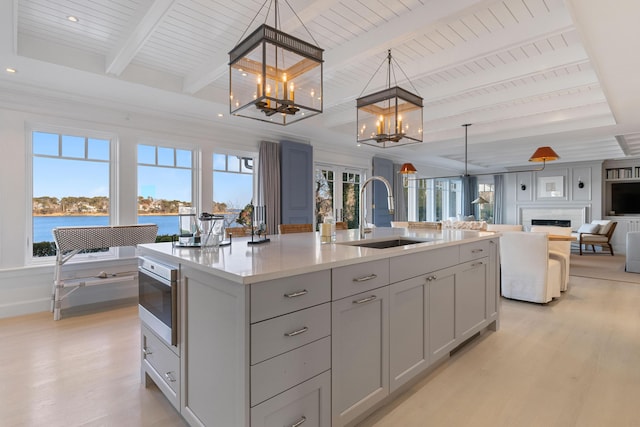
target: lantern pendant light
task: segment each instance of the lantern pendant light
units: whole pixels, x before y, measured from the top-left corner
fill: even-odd
[[[388,65],[387,72],[387,88],[371,94],[359,97],[357,101],[357,144],[365,144],[383,148],[394,147],[423,142],[423,98],[397,86],[391,87],[391,76],[393,72],[391,50],[388,50],[386,61]],[[396,62],[396,66],[402,71],[405,77],[413,87],[409,79]]]
[[[275,26],[261,25],[229,52],[230,86],[229,98],[231,114],[282,125],[287,125],[323,112],[323,49],[315,45],[283,32],[279,27],[279,12],[277,0],[267,0],[259,10],[257,16],[269,1],[270,5],[266,15],[265,22],[269,15],[271,3],[274,3]],[[288,6],[313,40],[312,36],[286,0]]]

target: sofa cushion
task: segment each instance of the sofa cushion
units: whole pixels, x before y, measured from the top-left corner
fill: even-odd
[[[578,229],[577,233],[583,233],[596,234],[598,233],[600,229],[600,225],[598,224],[584,224]]]

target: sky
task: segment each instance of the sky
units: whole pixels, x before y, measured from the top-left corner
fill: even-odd
[[[49,196],[60,198],[70,196],[84,196],[88,197],[101,196],[108,196],[108,164],[44,158],[34,158],[34,170],[39,172],[34,175],[34,197]],[[189,170],[150,167],[140,167],[138,179],[138,194],[144,197],[151,197],[158,199],[190,201],[191,197],[190,174]],[[215,201],[226,203],[230,207],[242,208],[252,200],[252,175],[216,172],[215,176],[214,189]]]
[[[63,158],[34,156],[33,161],[34,174],[33,185],[33,197],[49,196],[59,198],[71,196],[78,197],[108,196],[109,184],[109,152],[108,141],[103,140],[89,139],[85,145],[85,137],[63,136],[61,145],[58,141],[58,135],[38,132],[34,132],[33,142],[34,154],[38,154],[55,156],[59,155],[81,159],[88,157],[97,161],[71,160]],[[138,166],[138,195],[158,199],[191,201],[191,170],[168,167]],[[214,175],[214,201],[224,203],[231,207],[241,208],[251,201],[253,177],[249,174],[217,172]],[[162,164],[174,164],[173,149],[158,149],[157,163]],[[177,165],[191,165],[189,150],[175,150]],[[146,158],[149,163],[155,162],[155,152],[151,153],[148,146],[140,146],[139,157]]]

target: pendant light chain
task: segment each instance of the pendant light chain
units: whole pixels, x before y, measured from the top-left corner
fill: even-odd
[[[361,98],[364,93],[373,79],[378,73],[378,72],[382,66],[386,61],[386,57],[385,60],[382,61],[376,70],[370,78],[367,83],[358,97],[359,98]]]
[[[313,41],[315,45],[319,47],[319,44],[305,25],[304,23],[289,3],[288,0],[284,0],[287,5],[298,20],[309,36]]]
[[[261,7],[252,19],[234,46],[234,48],[238,46],[241,41],[245,39],[244,38],[247,32],[251,27],[254,22],[264,8],[268,0],[265,0],[265,1]],[[265,17],[265,24],[271,7],[271,2],[270,4]],[[269,1],[273,2],[273,0]]]

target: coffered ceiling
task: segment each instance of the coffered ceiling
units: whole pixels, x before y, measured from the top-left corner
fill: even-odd
[[[285,0],[279,0],[283,31],[312,42],[306,28],[324,51],[324,113],[284,128],[228,115],[228,55],[256,16],[252,29],[265,21],[266,8],[256,17],[264,0],[2,0],[0,8],[0,89],[41,91],[49,96],[113,105],[124,111],[135,111],[260,129],[265,132],[291,133],[329,149],[355,144],[356,120],[355,102],[389,50],[424,101],[424,143],[385,150],[359,146],[367,156],[376,154],[459,171],[464,168],[464,123],[469,123],[468,166],[471,174],[524,166],[536,147],[550,144],[566,162],[598,160],[640,155],[640,84],[636,76],[640,60],[640,31],[634,17],[640,16],[640,2],[629,0],[609,2],[589,0],[288,0],[305,26],[290,11]],[[373,80],[366,93],[381,89],[384,83]],[[397,85],[414,91],[401,74]],[[4,73],[4,67],[15,67],[18,73]],[[77,16],[78,22],[68,21],[67,16]]]

